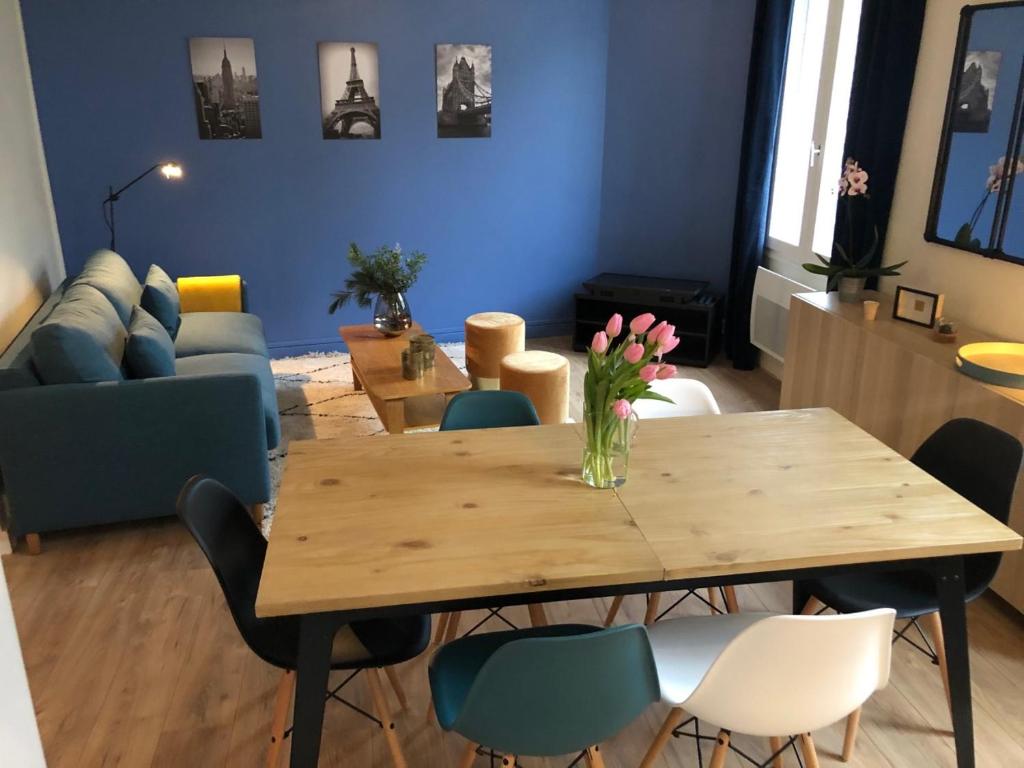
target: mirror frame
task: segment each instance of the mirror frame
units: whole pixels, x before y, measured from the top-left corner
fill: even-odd
[[[983,247],[977,250],[966,248],[952,240],[939,236],[937,229],[952,138],[952,127],[959,82],[963,69],[963,64],[968,48],[973,16],[975,12],[1013,7],[1024,7],[1024,0],[1008,0],[1004,2],[966,5],[961,9],[957,38],[945,109],[924,237],[926,241],[951,247],[965,252],[1024,265],[1024,253],[1017,255],[1007,254],[1002,248],[1009,215],[1009,201],[1013,194],[1017,174],[1011,174],[1003,191],[997,195],[992,231],[987,237],[990,247]],[[1022,60],[1005,156],[1009,158],[1020,158],[1024,136],[1024,62]]]

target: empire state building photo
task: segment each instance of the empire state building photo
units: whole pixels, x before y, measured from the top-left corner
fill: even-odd
[[[259,89],[253,40],[249,38],[191,38],[189,42],[194,98],[199,135],[201,139],[258,139],[262,137],[259,104]]]

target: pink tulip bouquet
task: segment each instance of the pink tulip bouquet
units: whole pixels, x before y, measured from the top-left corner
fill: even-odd
[[[664,321],[657,323],[654,314],[646,313],[634,318],[629,324],[626,335],[616,344],[616,340],[623,332],[623,317],[614,313],[604,329],[595,334],[588,352],[588,370],[584,379],[585,419],[587,438],[582,473],[585,482],[597,488],[610,488],[624,483],[630,441],[635,425],[634,402],[639,399],[671,400],[651,390],[649,385],[656,379],[672,378],[676,372],[675,367],[661,362],[662,356],[675,349],[680,340],[675,334],[675,327]]]

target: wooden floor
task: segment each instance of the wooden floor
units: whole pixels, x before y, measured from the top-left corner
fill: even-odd
[[[51,768],[89,768],[93,766],[250,767],[262,765],[274,687],[279,673],[249,652],[232,623],[216,581],[196,546],[173,520],[163,520],[48,536],[39,558],[15,552],[4,561],[46,753]],[[858,752],[851,765],[926,768],[954,765],[948,715],[936,667],[902,642],[895,650],[892,683],[865,706]],[[996,598],[985,597],[969,609],[979,768],[1024,766],[1024,620]],[[410,766],[454,767],[463,742],[427,723],[426,657],[401,666],[399,675],[410,696],[410,708],[396,718]],[[328,705],[321,765],[341,768],[391,766],[381,731],[346,707]],[[721,364],[706,371],[685,371],[708,382],[726,412],[772,408],[778,396],[778,385],[762,373],[738,373]],[[603,748],[608,766],[636,767],[667,709],[657,704]],[[744,610],[789,610],[787,585],[741,587],[738,597]],[[549,606],[552,620],[599,622],[605,613],[604,599]],[[839,725],[814,734],[823,765],[837,765],[842,733]],[[691,740],[673,740],[660,765],[697,766]],[[628,597],[620,621],[642,619],[643,599]],[[350,687],[350,700],[369,708],[366,685],[359,677]],[[767,757],[767,744],[738,737],[740,747]],[[556,760],[521,759],[522,766],[566,766],[571,758]],[[510,609],[508,616],[525,625],[526,609]],[[700,612],[700,606],[690,599],[678,612]],[[581,358],[575,357],[574,375],[582,370]],[[733,756],[729,767],[744,765]]]

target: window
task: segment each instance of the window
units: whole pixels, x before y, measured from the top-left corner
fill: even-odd
[[[861,0],[795,0],[786,69],[769,226],[769,255],[772,260],[793,264],[813,259],[813,252],[830,258],[837,203],[836,183],[842,170],[845,134],[861,10]],[[812,282],[808,273],[800,273],[803,282]]]

